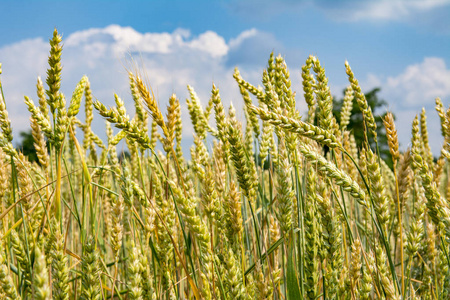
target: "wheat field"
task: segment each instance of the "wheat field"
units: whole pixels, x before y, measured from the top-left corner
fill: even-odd
[[[51,40],[46,81],[37,80],[37,103],[25,96],[38,162],[32,162],[12,145],[13,136],[2,88],[0,99],[0,299],[450,299],[450,109],[436,98],[436,111],[440,118],[444,144],[439,157],[434,159],[429,146],[425,110],[411,124],[411,149],[400,152],[393,115],[388,113],[383,120],[393,167],[381,158],[374,115],[348,63],[344,65],[349,82],[338,120],[333,114],[333,102],[324,68],[316,57],[310,55],[302,68],[303,95],[309,111],[305,117],[299,113],[287,66],[282,56],[271,55],[262,76],[262,88],[247,82],[236,69],[233,75],[242,95],[245,120],[238,121],[234,107],[224,107],[217,87],[213,85],[207,106],[203,107],[193,87],[188,86],[190,97],[186,102],[195,134],[189,160],[183,155],[181,105],[176,95],[171,95],[166,108],[161,108],[140,72],[129,72],[129,83],[132,99],[123,100],[114,94],[116,106],[107,107],[92,96],[88,77],[81,78],[69,100],[60,92],[62,39],[55,29]],[[359,145],[348,127],[354,102],[363,114],[364,140]],[[91,126],[95,114],[105,118],[107,141],[100,139]],[[125,142],[130,156],[120,156],[115,148],[121,140]],[[124,101],[134,101],[135,112],[126,112]]]

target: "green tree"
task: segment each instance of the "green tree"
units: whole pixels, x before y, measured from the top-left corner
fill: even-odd
[[[131,155],[128,151],[124,150],[125,151],[121,151],[118,155],[119,163],[121,163],[125,160],[127,160],[131,159]]]
[[[377,87],[364,94],[368,104],[370,106],[376,122],[377,128],[377,139],[381,157],[392,169],[393,163],[392,158],[390,154],[385,130],[382,119],[386,116],[386,111],[382,114],[377,114],[377,111],[385,105],[386,101],[380,98],[379,95],[381,88]],[[364,132],[363,115],[355,99],[353,99],[353,107],[349,125],[347,127],[354,135],[358,147],[361,148],[364,140]],[[343,103],[343,98],[337,100],[334,96],[333,103],[333,113],[339,123],[340,121],[340,113]],[[369,142],[372,149],[376,149],[376,145],[373,139],[370,137]],[[345,89],[343,93],[345,95]]]
[[[21,138],[21,143],[18,144],[17,147],[25,156],[27,156],[30,162],[38,162],[38,159],[35,147],[34,146],[34,140],[32,135],[31,130],[27,131],[23,131],[19,133],[19,134],[22,139]]]

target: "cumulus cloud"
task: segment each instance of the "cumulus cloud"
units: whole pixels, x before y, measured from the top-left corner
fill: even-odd
[[[432,57],[426,57],[422,63],[420,63],[408,66],[402,73],[394,77],[388,77],[387,80],[386,85],[396,97],[401,97],[405,101],[399,104],[400,107],[405,106],[420,106],[425,104],[434,103],[434,98],[438,96],[442,97],[446,97],[450,95],[450,69],[448,69],[445,62],[442,58]]]
[[[23,94],[19,94],[21,90],[28,95],[35,95],[35,87],[37,76],[45,74],[45,70],[47,58],[48,47],[42,38],[24,40],[20,42],[0,48],[0,56],[2,64],[3,73],[2,78],[2,84],[10,117],[14,125],[18,126],[28,123],[28,116],[22,112],[25,107],[23,103]]]
[[[314,9],[319,10],[331,19],[342,22],[391,21],[405,22],[420,27],[432,28],[439,31],[448,33],[450,29],[450,24],[446,17],[450,10],[450,0],[367,0],[363,1],[357,0],[299,0],[301,1],[289,0],[274,1],[266,0],[255,0],[241,1],[235,0],[228,3],[229,9],[240,14],[246,18],[251,18],[267,20],[285,13],[291,13],[300,14],[307,10]],[[436,14],[441,14],[437,21]]]
[[[176,93],[182,104],[182,114],[186,137],[192,137],[192,131],[185,101],[189,97],[186,87],[187,83],[194,87],[204,105],[208,102],[213,81],[219,87],[224,104],[228,106],[231,102],[239,108],[242,102],[237,85],[232,77],[234,67],[238,66],[244,78],[256,85],[261,84],[261,72],[271,51],[286,53],[287,66],[297,66],[290,70],[294,90],[297,94],[298,109],[303,112],[306,106],[302,100],[303,95],[299,68],[302,64],[305,54],[285,48],[272,34],[254,29],[247,30],[227,41],[217,33],[210,31],[195,36],[185,29],[178,29],[170,33],[140,33],[129,27],[113,25],[103,28],[97,28],[80,31],[64,37],[62,85],[62,90],[68,98],[83,75],[89,76],[94,97],[108,105],[114,105],[113,93],[117,93],[125,102],[130,114],[134,111],[128,84],[127,70],[139,70],[151,85],[163,111],[171,94]],[[382,97],[389,102],[389,109],[396,112],[399,135],[403,148],[409,144],[410,125],[415,114],[419,113],[423,105],[427,109],[430,132],[430,139],[434,153],[438,153],[442,143],[437,116],[434,110],[434,97],[441,97],[447,105],[450,97],[450,69],[442,58],[428,57],[421,62],[410,65],[397,75],[386,77],[369,74],[361,87],[366,91],[375,86],[382,86]],[[8,109],[15,134],[29,128],[28,121],[29,115],[23,102],[23,96],[27,95],[37,100],[35,86],[38,75],[45,81],[49,43],[42,38],[35,38],[8,45],[0,48],[0,55],[3,65],[2,81]],[[104,137],[104,121],[96,114],[94,120],[94,130]],[[333,94],[340,93],[343,87],[332,86]],[[243,121],[244,117],[242,112],[237,114]]]
[[[316,2],[316,6],[340,20],[354,21],[367,20],[402,20],[418,14],[423,14],[442,7],[450,5],[450,1],[446,0],[372,0],[366,1],[346,0],[330,5],[330,0],[321,0]]]
[[[415,116],[420,113],[422,108],[426,109],[427,113],[430,142],[434,154],[438,155],[443,142],[440,130],[439,119],[435,110],[435,99],[439,96],[448,108],[450,95],[450,69],[448,68],[444,59],[436,57],[426,57],[422,62],[413,64],[407,67],[400,73],[394,76],[383,78],[374,74],[369,74],[363,85],[366,91],[376,86],[382,87],[381,96],[388,101],[389,105],[388,109],[394,112],[397,118],[396,122],[400,141],[404,149],[410,144],[411,130],[411,123]]]
[[[195,36],[185,29],[178,29],[170,33],[140,33],[130,27],[122,27],[115,24],[104,28],[94,28],[77,32],[63,37],[63,46],[62,61],[63,67],[61,88],[68,99],[74,88],[83,75],[88,75],[94,97],[108,105],[113,105],[114,100],[113,93],[117,93],[125,102],[130,114],[134,112],[128,85],[127,70],[139,70],[150,83],[163,111],[171,93],[176,93],[182,103],[185,135],[192,136],[185,100],[189,96],[185,85],[189,84],[194,87],[204,105],[208,102],[213,81],[219,87],[225,105],[229,105],[232,100],[235,105],[242,102],[237,85],[232,77],[234,67],[238,65],[244,77],[254,84],[260,83],[262,69],[265,65],[270,51],[281,44],[271,35],[252,28],[227,41],[216,32],[208,31]],[[28,115],[23,100],[24,94],[37,100],[35,86],[38,75],[45,81],[49,43],[42,38],[30,39],[0,48],[0,55],[3,65],[2,79],[8,108],[15,133],[28,129]],[[102,119],[96,114],[94,121],[94,130],[100,134],[104,131]],[[238,53],[247,56],[250,50],[254,57],[241,66]]]
[[[230,49],[227,58],[227,65],[252,66],[259,65],[263,68],[268,58],[268,54],[276,49],[276,51],[284,54],[288,54],[290,62],[288,61],[289,65],[294,65],[292,61],[300,61],[298,58],[298,54],[284,48],[282,44],[278,41],[274,35],[270,33],[257,31],[256,28],[242,32],[238,37],[229,41]]]
[[[224,38],[220,36],[216,33],[212,31],[207,31],[199,36],[198,38],[188,43],[188,46],[194,49],[196,49],[209,54],[213,57],[222,57],[228,53],[229,48]]]

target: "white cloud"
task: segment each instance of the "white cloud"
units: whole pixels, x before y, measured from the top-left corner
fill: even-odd
[[[117,93],[125,102],[130,114],[135,114],[128,86],[127,69],[134,70],[138,67],[148,80],[154,91],[163,111],[170,96],[175,91],[182,105],[185,133],[189,138],[192,129],[190,125],[189,116],[184,101],[188,96],[186,85],[193,85],[204,105],[208,102],[213,81],[218,86],[225,106],[233,99],[235,104],[242,102],[239,90],[232,76],[237,56],[249,47],[261,60],[254,60],[239,68],[246,79],[255,84],[259,83],[262,69],[274,44],[281,44],[272,36],[254,29],[243,32],[228,42],[216,32],[208,31],[194,37],[187,29],[178,29],[171,33],[140,33],[130,27],[122,27],[114,24],[104,28],[94,28],[77,32],[63,37],[62,65],[63,65],[61,89],[68,99],[77,83],[84,74],[89,77],[94,97],[107,105],[113,105],[114,101],[113,93]],[[0,55],[3,65],[2,81],[9,113],[15,134],[29,128],[28,115],[22,96],[26,95],[37,101],[35,84],[38,75],[45,81],[49,48],[48,42],[41,38],[23,41],[0,48]],[[97,113],[94,118],[94,130],[103,137],[103,120]]]
[[[366,1],[354,6],[355,2],[351,3],[353,8],[346,7],[347,17],[353,20],[375,19],[386,20],[398,20],[412,15],[418,13],[423,13],[444,6],[449,5],[450,1],[446,0],[377,0],[375,1]]]
[[[426,108],[430,143],[432,150],[435,155],[439,155],[443,140],[440,129],[440,122],[435,109],[435,99],[439,96],[447,108],[450,103],[450,70],[442,58],[434,57],[426,57],[422,62],[413,64],[406,67],[402,72],[395,76],[391,76],[383,78],[374,74],[368,74],[367,78],[362,85],[363,90],[367,91],[375,87],[381,87],[381,97],[389,102],[387,109],[393,111],[396,116],[396,121],[399,139],[404,150],[410,144],[411,132],[411,125],[415,115],[420,114],[422,108]]]
[[[432,57],[428,57],[421,63],[408,66],[405,71],[397,76],[388,78],[386,83],[388,88],[398,97],[402,96],[405,102],[401,105],[408,106],[424,105],[426,103],[434,102],[434,97],[446,97],[450,95],[450,69],[448,69],[445,62],[442,58]]]
[[[252,37],[257,36],[259,32],[255,28],[248,30],[244,31],[235,38],[231,39],[229,43],[230,47],[233,48],[239,47],[244,41]]]
[[[209,54],[213,57],[221,57],[226,55],[229,49],[228,45],[226,43],[224,38],[220,36],[216,33],[212,31],[208,31],[198,36],[198,38],[188,43],[191,48],[199,50]]]
[[[247,30],[227,41],[217,33],[209,31],[194,37],[187,29],[178,29],[171,33],[140,33],[129,27],[113,25],[104,28],[97,28],[76,32],[64,38],[64,49],[62,55],[62,90],[69,98],[78,80],[85,74],[89,77],[94,97],[108,105],[113,105],[114,101],[113,93],[117,93],[125,102],[130,114],[134,111],[128,86],[127,68],[134,70],[135,64],[125,60],[131,55],[151,85],[163,111],[171,94],[175,91],[182,104],[182,114],[186,136],[190,138],[192,130],[184,100],[188,97],[187,84],[194,86],[203,104],[208,102],[213,81],[219,88],[224,103],[227,107],[232,101],[238,108],[242,102],[237,85],[232,77],[234,67],[239,65],[242,75],[250,82],[256,85],[261,83],[261,71],[265,67],[270,51],[289,53],[272,34],[254,29]],[[441,97],[445,105],[449,106],[450,90],[450,69],[442,58],[430,57],[418,63],[410,65],[397,75],[384,78],[370,73],[362,84],[364,92],[376,86],[382,87],[381,96],[389,102],[389,107],[396,115],[400,141],[405,148],[409,143],[411,123],[414,116],[420,112],[423,105],[427,111],[431,146],[436,155],[442,143],[438,118],[434,110],[434,97]],[[7,105],[15,134],[29,128],[28,121],[29,114],[23,101],[23,96],[27,95],[36,100],[36,80],[39,75],[45,81],[49,43],[41,37],[22,41],[0,48],[0,58],[3,65],[2,81]],[[293,90],[297,91],[298,110],[304,111],[306,106],[302,100],[303,94],[301,85],[300,70],[291,68]],[[102,136],[104,130],[102,118],[96,114],[94,118],[94,130]],[[294,62],[300,55],[303,59],[307,55],[296,53],[286,58],[289,66],[301,66],[301,60]],[[344,87],[332,87],[333,93],[340,93]],[[238,117],[244,118],[243,113],[238,113]]]
[[[172,33],[140,33],[130,27],[122,27],[118,25],[111,25],[104,28],[94,28],[73,33],[65,41],[65,47],[77,48],[89,52],[96,56],[108,55],[110,50],[115,55],[123,55],[125,52],[151,54],[166,54],[173,53],[182,49],[191,48],[210,55],[213,57],[220,57],[226,55],[229,48],[224,38],[212,31],[208,31],[196,37],[189,40],[191,35],[189,31],[184,29],[180,29],[176,30]]]
[[[21,90],[32,96],[36,95],[35,88],[36,81],[38,75],[44,75],[47,58],[48,47],[46,42],[41,38],[24,40],[20,42],[0,48],[0,57],[2,64],[3,75],[1,75],[2,85],[10,118],[12,119],[14,125],[28,124],[28,119],[29,115],[23,113],[25,106],[23,103],[23,94],[19,94]]]
[[[133,52],[136,51],[140,51],[148,53],[168,53],[175,44],[182,43],[182,37],[189,37],[189,33],[183,32],[177,32],[173,34],[167,33],[150,33],[142,34],[129,27],[122,27],[118,25],[111,25],[105,28],[94,28],[76,32],[70,35],[65,42],[66,47],[79,47],[83,48],[88,47],[92,47],[92,45],[112,45],[111,49],[113,50],[115,54],[120,54],[128,50]],[[103,51],[99,53],[105,53]]]
[[[367,78],[365,84],[366,87],[371,89],[372,88],[379,87],[383,84],[382,83],[379,77],[374,74],[370,73],[367,76]]]
[[[439,24],[435,24],[432,19],[428,20],[431,13],[441,12],[443,8],[450,8],[450,0],[343,0],[283,0],[279,1],[263,0],[249,0],[245,1],[235,0],[227,4],[229,8],[247,18],[262,19],[266,20],[283,13],[301,13],[311,8],[320,10],[332,19],[345,22],[364,21],[405,21],[411,24],[422,24],[426,25],[430,23],[435,27],[439,28],[448,23],[444,17],[440,19]]]
[[[422,62],[408,66],[402,73],[396,76],[387,78],[385,83],[386,89],[385,93],[391,96],[394,102],[394,111],[400,112],[398,122],[400,124],[409,124],[409,130],[403,132],[399,131],[399,136],[404,139],[411,136],[410,129],[411,123],[415,115],[420,113],[423,106],[427,112],[427,121],[430,143],[432,150],[435,155],[439,155],[443,140],[440,129],[440,122],[435,109],[435,98],[440,97],[445,105],[449,107],[450,87],[450,70],[442,58],[432,57],[427,57]],[[409,141],[404,141],[404,144],[409,144]]]

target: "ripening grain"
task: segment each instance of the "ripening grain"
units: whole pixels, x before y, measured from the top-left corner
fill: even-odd
[[[302,69],[303,90],[309,114],[302,118],[296,108],[295,92],[291,88],[290,74],[283,57],[271,54],[259,88],[245,80],[236,68],[234,76],[243,98],[245,121],[238,120],[235,107],[224,107],[218,89],[213,84],[209,104],[204,108],[193,87],[188,86],[190,97],[185,104],[172,94],[166,107],[159,107],[150,87],[138,74],[128,73],[132,99],[121,99],[114,94],[116,106],[108,108],[93,97],[88,77],[81,78],[71,97],[60,93],[62,40],[55,29],[52,40],[46,83],[37,78],[37,102],[33,102],[31,95],[25,97],[38,161],[32,162],[15,148],[5,99],[0,95],[0,299],[423,299],[448,299],[450,295],[449,251],[450,227],[450,147],[450,108],[435,100],[445,141],[440,158],[434,160],[429,145],[425,110],[412,123],[412,149],[403,153],[399,151],[394,116],[389,113],[384,120],[393,169],[384,161],[376,145],[380,140],[372,111],[348,63],[342,66],[349,80],[339,119],[333,113],[333,103],[324,67],[315,56],[308,57]],[[183,157],[181,108],[187,105],[195,133],[190,159]],[[348,127],[356,104],[363,114],[364,140],[357,145],[354,134]],[[106,119],[107,141],[102,141],[91,126],[94,116]],[[122,139],[126,144],[130,157],[118,157],[116,146]],[[135,112],[126,111],[125,101],[134,101]],[[76,128],[81,128],[84,137],[76,136]]]

